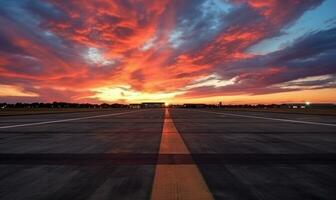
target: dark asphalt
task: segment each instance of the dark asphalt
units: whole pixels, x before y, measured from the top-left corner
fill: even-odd
[[[137,199],[149,199],[151,192],[160,143],[164,114],[164,109],[148,109],[128,114],[40,125],[0,129],[0,199],[47,199]],[[219,110],[200,110],[172,109],[171,112],[174,123],[191,153],[215,199],[336,199],[336,127],[319,125],[303,124],[215,114],[203,111],[224,112]],[[129,109],[98,112],[0,117],[0,127],[10,125],[84,117],[130,111]],[[336,124],[336,117],[311,115],[269,113],[229,112],[235,114]],[[191,164],[189,155],[163,155],[160,164]]]
[[[220,115],[211,113],[206,113],[195,110],[174,110],[173,117],[175,124],[192,154],[207,154],[204,159],[195,159],[210,190],[216,199],[336,199],[336,127],[292,123],[259,119]],[[306,121],[336,123],[336,117],[267,113],[235,112],[231,114],[248,115]]]

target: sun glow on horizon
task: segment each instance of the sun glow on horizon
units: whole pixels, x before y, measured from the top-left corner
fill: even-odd
[[[96,98],[102,101],[112,102],[116,102],[120,101],[130,103],[137,103],[147,101],[166,101],[171,100],[176,96],[184,93],[182,92],[168,92],[166,93],[162,92],[158,93],[144,92],[134,90],[128,85],[124,85],[126,86],[110,87],[104,87],[93,89],[92,91],[96,93],[95,95],[89,97],[92,98]]]

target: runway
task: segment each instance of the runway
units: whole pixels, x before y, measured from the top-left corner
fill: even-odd
[[[169,109],[169,121],[165,109],[119,109],[106,111],[34,115],[8,116],[0,116],[0,199],[138,199],[286,199],[336,199],[336,116],[270,113],[230,112],[218,109]],[[175,194],[167,197],[154,195],[157,189],[164,190],[172,186]],[[179,174],[180,166],[193,166],[189,177],[188,173]],[[202,197],[188,192],[190,188],[203,188]],[[186,185],[188,178],[198,176]],[[162,182],[166,175],[168,181]],[[162,188],[156,184],[165,184]],[[177,178],[171,179],[172,173]],[[165,169],[170,170],[167,176]],[[175,129],[166,127],[173,125]]]

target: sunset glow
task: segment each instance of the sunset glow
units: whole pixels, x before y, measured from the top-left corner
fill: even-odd
[[[2,0],[0,4],[0,102],[47,102],[56,101],[102,103],[136,103],[146,101],[156,101],[173,103],[216,103],[221,102],[231,104],[257,103],[320,102],[336,103],[336,12],[336,1],[332,0],[194,0],[111,0],[68,1],[64,0]]]

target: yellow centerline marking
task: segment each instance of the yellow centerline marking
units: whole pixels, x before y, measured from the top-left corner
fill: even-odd
[[[206,184],[196,164],[195,163],[187,165],[178,164],[172,165],[158,164],[156,168],[151,198],[153,200],[209,200],[214,199]],[[166,108],[165,112],[165,116],[161,141],[159,154],[163,154],[191,154],[190,153],[186,145],[185,145],[170,116],[168,108]],[[191,155],[190,158],[192,160]]]

